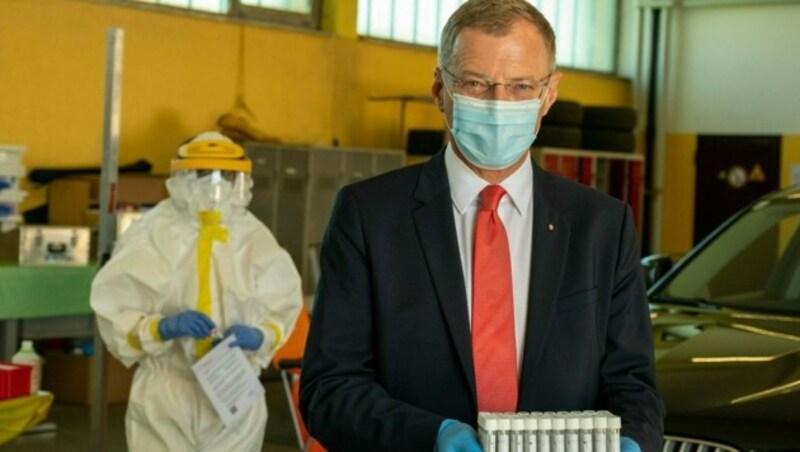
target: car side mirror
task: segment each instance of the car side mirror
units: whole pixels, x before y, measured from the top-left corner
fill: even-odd
[[[645,284],[648,288],[666,274],[672,267],[673,261],[671,256],[664,254],[653,254],[642,258],[640,262]]]

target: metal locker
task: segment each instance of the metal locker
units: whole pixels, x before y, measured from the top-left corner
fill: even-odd
[[[304,267],[303,271],[304,289],[306,293],[313,293],[315,288],[315,277],[318,270],[314,266],[318,263],[317,256],[330,216],[336,195],[340,187],[342,160],[342,153],[334,149],[313,149],[309,151],[311,157],[310,164],[309,205],[307,223],[305,230],[304,257]]]
[[[304,238],[305,222],[307,218],[308,198],[307,194],[309,159],[309,153],[302,149],[293,149],[284,147],[280,151],[278,158],[277,196],[274,233],[278,241],[292,257],[301,275],[304,274],[304,257],[305,249]]]
[[[252,177],[253,181],[252,198],[249,209],[256,217],[272,230],[274,226],[275,218],[275,207],[277,193],[275,189],[276,177],[276,158],[279,151],[275,146],[248,143],[245,147],[246,153],[251,159],[253,164]]]
[[[326,230],[337,193],[342,186],[400,167],[404,164],[404,153],[400,151],[387,151],[364,149],[316,148],[257,143],[247,143],[246,151],[253,161],[253,199],[250,206],[251,211],[270,228],[279,243],[290,254],[302,277],[304,294],[314,293],[316,282],[319,246]]]
[[[346,185],[364,179],[371,177],[373,175],[372,154],[364,151],[349,150],[342,151],[343,157],[343,164],[342,185]]]
[[[374,158],[374,169],[373,174],[376,175],[384,173],[403,166],[405,161],[405,153],[397,151],[399,152],[376,152],[373,154]]]

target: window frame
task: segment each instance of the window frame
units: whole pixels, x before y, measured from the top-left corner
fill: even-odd
[[[162,11],[193,16],[252,21],[260,23],[281,26],[287,26],[318,31],[321,29],[322,5],[322,0],[311,0],[311,11],[307,13],[300,13],[259,6],[245,5],[239,0],[227,0],[230,6],[228,12],[216,12],[200,9],[134,0],[105,0],[111,3],[120,4],[153,11]]]
[[[321,16],[322,0],[311,0],[311,11],[308,13],[300,13],[265,7],[254,6],[242,4],[239,0],[229,0],[231,4],[228,16],[237,18],[264,22],[281,24],[314,29],[319,31],[321,23]]]
[[[559,69],[567,69],[571,71],[613,77],[617,77],[619,73],[620,63],[620,45],[623,23],[623,10],[625,3],[621,0],[610,0],[615,6],[613,33],[608,42],[608,46],[610,49],[609,61],[610,65],[606,68],[575,66],[573,60],[569,63],[556,63]],[[359,20],[357,16],[356,23],[356,32],[359,40],[369,41],[391,45],[404,46],[414,48],[432,49],[437,52],[439,43],[432,44],[413,42],[386,37],[366,34],[362,34],[358,24]],[[553,19],[550,19],[557,36],[559,36],[556,24]],[[371,27],[367,24],[367,31]],[[359,10],[356,15],[360,14]],[[440,25],[444,26],[444,22]],[[440,2],[443,0],[436,0]]]

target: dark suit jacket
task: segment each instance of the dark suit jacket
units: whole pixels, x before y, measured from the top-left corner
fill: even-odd
[[[321,250],[321,273],[302,370],[300,407],[310,433],[332,451],[410,450],[432,451],[440,423],[450,417],[475,426],[477,418],[476,394],[466,296],[454,223],[452,200],[443,157],[441,152],[425,164],[405,168],[343,188],[339,194]],[[661,450],[663,407],[654,387],[653,351],[648,308],[639,269],[636,234],[629,207],[618,200],[546,172],[534,165],[532,266],[529,305],[518,404],[519,411],[607,409],[623,418],[623,434],[636,440],[645,452]]]

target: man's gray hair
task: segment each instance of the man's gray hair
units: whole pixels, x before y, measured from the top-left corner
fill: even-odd
[[[468,0],[451,15],[444,27],[441,34],[438,55],[438,63],[440,67],[447,67],[452,61],[454,44],[457,36],[464,28],[475,28],[493,36],[504,36],[509,32],[512,24],[518,19],[526,20],[534,25],[542,35],[549,54],[551,70],[555,68],[556,49],[555,44],[555,34],[549,22],[535,7],[525,0]]]

